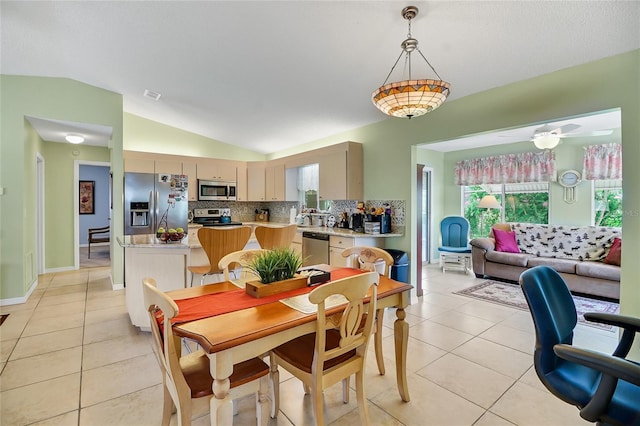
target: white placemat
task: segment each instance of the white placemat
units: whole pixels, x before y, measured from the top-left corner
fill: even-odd
[[[317,305],[313,304],[309,301],[308,294],[301,295],[280,300],[280,302],[300,312],[307,314],[312,314],[317,312]],[[343,295],[337,294],[328,297],[325,301],[325,309],[329,309],[347,303],[348,301]]]

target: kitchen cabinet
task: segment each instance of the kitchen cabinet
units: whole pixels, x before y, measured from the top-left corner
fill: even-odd
[[[187,274],[187,267],[189,255],[189,247],[185,245],[170,247],[164,246],[160,245],[154,247],[149,245],[138,247],[133,246],[124,248],[126,297],[126,303],[131,322],[135,326],[147,331],[150,329],[148,312],[144,308],[142,284],[142,280],[147,277],[155,278],[158,289],[164,292],[188,287]]]
[[[248,183],[247,176],[247,170],[246,166],[238,166],[237,169],[236,194],[236,201],[248,201],[248,191],[247,187]]]
[[[247,163],[247,197],[248,201],[265,201],[265,167],[263,162],[257,163]]]
[[[285,201],[285,165],[283,164],[265,167],[265,201]]]
[[[302,233],[297,231],[292,242],[290,246],[291,249],[301,256],[302,256]]]
[[[343,251],[347,248],[351,247],[360,246],[378,247],[383,248],[384,246],[384,238],[366,237],[357,237],[337,236],[331,235],[329,242],[329,261],[330,265],[340,267],[348,267],[348,259],[342,256]]]
[[[146,158],[124,158],[124,172],[147,173],[155,173],[155,160]]]
[[[182,166],[182,162],[179,160],[161,160],[155,159],[155,174],[183,174]]]
[[[355,143],[348,143],[345,150],[324,154],[318,158],[319,166],[319,200],[362,200],[364,196],[363,171],[363,158],[362,145]]]
[[[236,173],[236,166],[235,162],[222,160],[208,159],[200,159],[197,163],[197,179],[211,180],[216,181],[236,181],[237,178]]]
[[[197,201],[198,197],[197,176],[197,171],[196,173],[197,166],[195,162],[182,162],[182,174],[186,175],[188,180],[188,201]]]

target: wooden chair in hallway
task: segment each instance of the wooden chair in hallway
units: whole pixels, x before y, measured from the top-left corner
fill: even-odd
[[[149,313],[153,340],[152,345],[160,366],[163,379],[163,391],[164,395],[162,421],[163,426],[169,425],[174,407],[177,412],[178,425],[186,426],[191,424],[192,410],[192,400],[196,398],[211,397],[213,380],[211,376],[209,359],[202,349],[185,356],[180,356],[180,339],[173,335],[171,319],[178,315],[178,305],[165,294],[156,288],[156,281],[147,277],[143,282],[144,304]],[[258,425],[266,425],[268,418],[269,401],[266,395],[269,388],[269,366],[257,357],[235,365],[230,379],[231,397],[235,399],[256,393],[256,416]],[[162,329],[157,320],[158,309],[163,314]]]
[[[390,269],[393,264],[393,257],[386,251],[380,248],[363,246],[358,246],[345,249],[342,253],[342,256],[350,259],[349,265],[354,268],[370,271],[375,271],[385,276],[390,277]],[[374,346],[378,368],[381,375],[385,375],[385,370],[382,346],[382,330],[384,314],[384,307],[376,312]]]
[[[99,228],[88,228],[88,258],[91,259],[91,244],[106,243],[110,242],[110,226],[107,226]],[[106,236],[103,234],[107,234]]]
[[[356,391],[361,425],[370,425],[368,414],[364,383],[364,370],[368,344],[373,328],[379,275],[375,273],[365,273],[327,283],[313,290],[309,295],[309,301],[317,306],[317,318],[316,331],[283,344],[272,350],[270,354],[271,364],[271,379],[274,401],[271,417],[275,417],[279,409],[279,377],[278,366],[282,366],[287,371],[302,381],[306,394],[310,391],[314,415],[317,425],[324,425],[323,400],[323,390],[340,381],[343,381],[343,400],[346,404],[349,399],[349,377],[354,374],[356,379]],[[346,304],[341,312],[326,315],[331,306],[325,306],[327,299],[337,295],[344,296]],[[368,291],[371,290],[368,307],[365,311],[364,304]]]
[[[240,226],[238,227],[225,227],[219,228],[203,227],[198,230],[198,239],[208,258],[210,264],[199,266],[189,266],[188,269],[191,273],[191,287],[193,284],[193,278],[194,274],[201,275],[201,285],[204,284],[205,275],[218,274],[222,272],[218,265],[220,260],[227,254],[244,249],[251,235],[251,227],[247,226]]]
[[[262,249],[266,249],[271,250],[275,248],[288,248],[291,244],[297,231],[297,224],[290,224],[292,225],[278,227],[272,226],[257,226],[254,231],[257,239]]]

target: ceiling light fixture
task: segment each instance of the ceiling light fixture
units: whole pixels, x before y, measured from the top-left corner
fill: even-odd
[[[558,145],[560,141],[560,137],[552,133],[547,132],[543,132],[534,136],[533,141],[534,145],[539,149],[553,149]]]
[[[372,97],[374,105],[384,113],[393,117],[410,118],[420,116],[432,111],[439,107],[446,99],[449,94],[450,84],[442,80],[434,68],[418,48],[418,41],[411,37],[411,21],[418,13],[418,8],[414,6],[407,6],[402,11],[402,17],[408,21],[408,38],[401,43],[402,51],[381,87],[374,91]],[[412,80],[411,70],[411,55],[414,50],[418,52],[436,75],[439,80],[429,79]],[[403,54],[405,58],[405,70],[408,70],[408,79],[387,84],[388,80]]]
[[[65,140],[70,143],[75,144],[79,144],[84,142],[85,140],[85,138],[83,136],[75,134],[69,134],[65,136]]]

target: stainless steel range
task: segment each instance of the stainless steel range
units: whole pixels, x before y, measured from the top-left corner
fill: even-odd
[[[193,223],[209,227],[210,226],[237,226],[243,223],[231,221],[230,209],[223,208],[221,209],[194,209]]]

